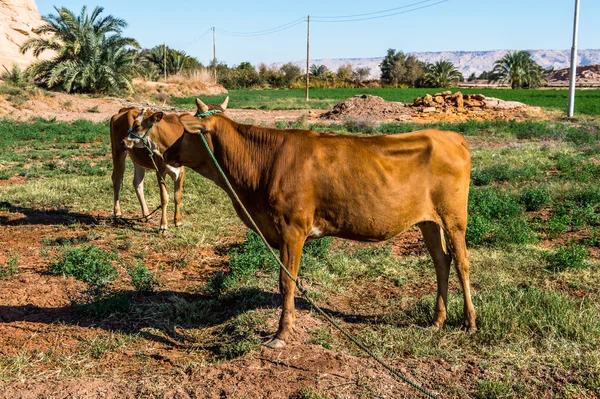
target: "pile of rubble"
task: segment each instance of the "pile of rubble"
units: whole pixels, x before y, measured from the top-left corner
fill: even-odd
[[[512,119],[535,117],[541,116],[541,109],[537,107],[532,107],[519,102],[507,101],[478,94],[464,94],[457,92],[445,91],[443,92],[416,98],[412,103],[388,102],[381,97],[368,95],[360,95],[354,96],[334,106],[331,110],[318,115],[318,119],[337,120],[351,119],[358,120],[367,120],[379,122],[406,121],[415,121],[432,122],[439,121],[458,122],[473,119],[477,120]]]
[[[428,94],[422,97],[417,97],[409,106],[421,113],[444,112],[454,112],[459,113],[487,111],[508,110],[523,108],[534,108],[520,102],[508,101],[490,97],[486,97],[480,94],[468,94],[464,95],[460,92],[445,91],[432,95]]]
[[[336,105],[331,110],[319,115],[319,119],[340,120],[348,118],[357,119],[364,119],[368,118],[378,120],[396,120],[404,115],[412,113],[411,109],[401,102],[388,102],[381,97],[363,94],[351,97]],[[412,119],[409,114],[405,119]]]

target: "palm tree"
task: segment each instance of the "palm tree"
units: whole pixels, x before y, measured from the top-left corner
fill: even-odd
[[[525,88],[532,88],[537,87],[543,84],[545,80],[543,68],[533,60],[530,53],[526,51],[515,51],[507,53],[503,58],[495,62],[491,77],[491,81],[509,82],[512,89]]]
[[[431,87],[441,87],[439,88],[447,87],[459,81],[465,80],[463,76],[451,62],[444,60],[438,61],[433,64],[429,64],[426,68],[425,79]]]
[[[49,88],[56,88],[69,92],[84,92],[88,93],[109,92],[114,93],[126,89],[132,90],[131,82],[135,52],[132,48],[140,48],[136,40],[121,36],[122,30],[128,25],[125,21],[109,15],[102,17],[103,7],[96,7],[91,14],[87,14],[87,7],[83,5],[81,13],[77,16],[65,7],[55,8],[57,15],[52,14],[42,17],[46,23],[34,30],[41,37],[29,39],[20,47],[23,54],[31,49],[36,57],[49,49],[57,54],[53,58],[32,64],[27,71],[37,84]]]
[[[310,76],[316,78],[323,78],[327,74],[328,70],[326,66],[324,65],[318,65],[313,64],[310,68]]]

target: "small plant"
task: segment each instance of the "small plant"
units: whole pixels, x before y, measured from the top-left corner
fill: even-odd
[[[131,280],[132,285],[133,285],[137,292],[144,293],[152,292],[159,284],[155,275],[152,271],[148,270],[142,261],[138,261],[137,266],[133,267],[128,267],[127,272]]]
[[[326,329],[323,328],[311,331],[310,332],[311,338],[309,342],[315,344],[319,345],[327,349],[332,350],[332,345],[333,339],[330,332]]]
[[[290,398],[297,399],[327,399],[328,397],[320,393],[317,389],[310,387],[306,387],[304,388],[303,388],[299,391],[293,396]]]
[[[0,264],[0,279],[8,279],[14,277],[18,273],[18,269],[19,255],[17,254],[13,254],[8,257],[7,263]]]
[[[10,70],[3,65],[5,72],[0,75],[8,84],[18,87],[25,87],[27,84],[27,79],[25,74],[20,68],[17,64],[13,64],[12,68]]]
[[[71,101],[67,101],[63,103],[64,108],[68,110],[71,110],[73,106],[73,102]]]
[[[219,273],[215,274],[208,283],[208,288],[209,292],[220,293],[236,287],[241,283],[250,279],[262,266],[268,270],[276,270],[277,266],[277,262],[272,257],[257,234],[249,230],[246,237],[246,241],[229,252],[229,259],[230,273]]]
[[[571,269],[579,270],[587,267],[587,263],[588,251],[584,246],[571,241],[568,245],[555,248],[548,256],[549,269],[555,272],[559,272]]]
[[[535,167],[530,166],[520,167],[515,167],[505,164],[499,164],[501,165],[496,165],[483,169],[477,170],[473,170],[471,177],[474,185],[479,186],[489,185],[494,182],[519,181],[524,180],[528,180],[539,174],[539,170]]]
[[[344,120],[343,125],[346,130],[351,133],[373,134],[377,132],[377,126],[372,120],[368,119],[351,119],[349,118]]]
[[[61,259],[53,263],[51,267],[53,273],[57,275],[71,276],[78,280],[83,282],[88,285],[87,293],[95,300],[102,298],[105,293],[105,288],[110,284],[115,281],[118,275],[117,269],[113,265],[113,261],[117,258],[114,253],[105,251],[93,245],[78,247],[64,250]]]
[[[535,187],[528,189],[522,193],[519,200],[525,206],[527,211],[538,211],[552,203],[552,199],[550,194],[545,189],[538,187]]]
[[[97,105],[93,107],[88,109],[87,112],[92,113],[99,113],[100,111]]]

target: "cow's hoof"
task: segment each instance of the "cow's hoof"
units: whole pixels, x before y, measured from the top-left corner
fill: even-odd
[[[435,322],[429,328],[432,330],[437,331],[442,329],[443,327],[443,323]]]
[[[463,331],[464,331],[468,334],[472,334],[476,332],[477,331],[477,327],[475,326],[463,326]]]
[[[266,343],[265,346],[272,349],[280,349],[285,347],[286,346],[286,342],[283,340],[277,338],[273,338],[273,339]]]
[[[181,227],[182,226],[182,222],[178,222],[176,223],[175,224],[176,227]]]
[[[168,230],[168,226],[166,225],[164,226],[160,226],[160,231],[162,232],[166,232]]]

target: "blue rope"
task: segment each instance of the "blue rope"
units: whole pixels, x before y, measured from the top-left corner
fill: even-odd
[[[206,112],[202,113],[197,113],[196,112],[195,117],[203,118],[205,117],[214,115],[214,114],[223,112],[224,111],[214,109],[216,110],[210,110]]]

